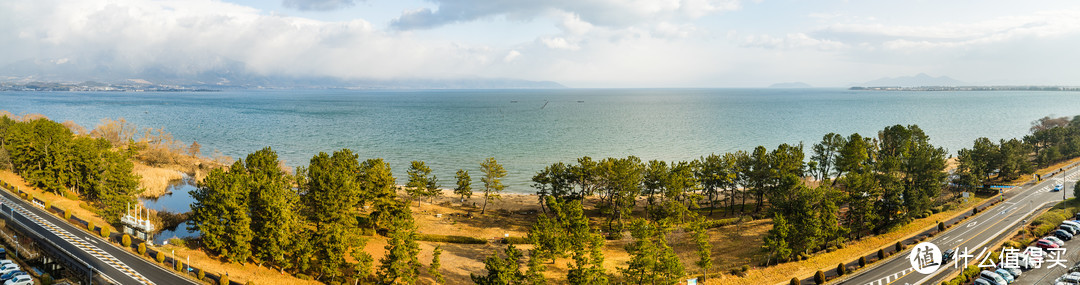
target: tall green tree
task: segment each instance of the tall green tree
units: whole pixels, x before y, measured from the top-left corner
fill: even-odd
[[[603,188],[600,204],[601,211],[607,218],[607,232],[611,233],[613,237],[618,237],[624,229],[624,218],[628,216],[636,203],[636,199],[642,190],[644,165],[639,158],[631,156],[623,159],[608,158],[601,161],[597,166]]]
[[[471,181],[468,171],[460,169],[456,173],[457,186],[454,190],[455,194],[460,196],[462,203],[467,198],[471,198],[472,194]]]
[[[494,253],[486,258],[484,263],[487,274],[485,275],[470,274],[472,281],[480,285],[514,285],[521,284],[528,279],[520,270],[520,260],[522,256],[522,252],[512,245],[508,245],[504,252],[505,258],[501,257],[498,252]]]
[[[387,244],[384,248],[386,249],[386,253],[380,261],[381,263],[378,274],[378,279],[384,284],[414,284],[418,281],[421,265],[417,257],[419,253],[419,245],[417,241],[416,227],[410,214],[404,214],[394,218],[392,226],[389,230]]]
[[[246,159],[246,167],[250,180],[250,215],[252,220],[251,225],[254,237],[252,241],[253,256],[259,261],[282,267],[286,266],[287,259],[284,257],[290,253],[293,246],[296,231],[300,230],[298,210],[299,194],[293,189],[293,181],[289,174],[282,171],[277,154],[269,146],[254,153],[248,155]]]
[[[435,182],[431,176],[431,169],[422,161],[412,161],[409,170],[407,171],[409,178],[406,188],[407,193],[417,201],[417,206],[420,207],[421,198],[430,196],[429,186],[433,186]]]
[[[308,207],[307,217],[315,230],[312,237],[317,272],[333,281],[338,276],[343,276],[341,270],[347,263],[345,258],[351,247],[362,246],[363,240],[358,237],[357,227],[358,207],[366,198],[361,194],[362,178],[358,175],[361,171],[358,156],[348,149],[343,149],[332,154],[320,153],[312,158],[307,169],[307,178],[304,188],[305,193],[300,200]]]
[[[250,177],[245,171],[243,161],[238,159],[227,171],[219,168],[211,171],[198,186],[195,190],[189,192],[196,202],[191,205],[192,213],[193,229],[200,231],[202,243],[211,252],[222,255],[230,262],[245,262],[251,254],[250,243],[254,234],[250,229],[251,222],[248,205],[249,190],[247,186],[250,182]]]
[[[816,162],[816,166],[813,172],[818,180],[822,181],[831,177],[835,170],[836,163],[841,151],[846,143],[846,139],[841,135],[834,133],[830,133],[823,136],[822,141],[812,147],[813,154],[811,158],[811,162]]]
[[[499,199],[499,194],[505,187],[502,183],[502,178],[506,176],[507,172],[493,157],[490,157],[481,163],[481,171],[485,174],[481,179],[484,185],[484,202],[481,214],[486,213],[486,205],[491,201]]]
[[[431,277],[435,282],[436,285],[441,283],[445,283],[445,279],[441,272],[441,263],[440,258],[442,251],[441,246],[436,246],[433,251],[432,256],[432,260],[428,268],[428,272]]]

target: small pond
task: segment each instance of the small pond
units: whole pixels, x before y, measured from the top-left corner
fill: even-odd
[[[185,174],[182,179],[176,180],[169,184],[167,193],[157,198],[138,198],[147,208],[155,210],[176,213],[190,212],[190,207],[195,201],[188,192],[196,188],[194,178]],[[161,244],[171,238],[179,238],[196,237],[199,235],[198,231],[191,231],[187,230],[187,223],[182,223],[174,228],[166,228],[161,230],[154,238],[154,244]]]

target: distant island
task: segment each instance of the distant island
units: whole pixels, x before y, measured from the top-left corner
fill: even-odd
[[[801,82],[785,82],[781,83],[776,83],[769,86],[769,88],[812,88],[812,86],[808,84]]]
[[[977,85],[968,83],[945,76],[935,77],[929,75],[925,73],[920,73],[913,76],[905,76],[890,78],[882,78],[861,83],[852,84],[852,86],[892,86],[905,87],[928,86],[966,86]]]
[[[928,86],[912,87],[886,86],[864,87],[856,86],[848,89],[851,90],[886,91],[1080,91],[1080,87],[1072,86]]]

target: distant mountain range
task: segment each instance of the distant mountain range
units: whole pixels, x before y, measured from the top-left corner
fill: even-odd
[[[906,76],[891,78],[883,78],[861,83],[852,84],[853,86],[876,87],[882,87],[886,86],[891,87],[911,87],[934,86],[964,86],[969,84],[946,76],[934,77],[928,75],[924,73],[920,73],[913,76]]]
[[[812,88],[812,86],[808,84],[801,82],[785,82],[781,83],[776,83],[769,86],[769,88]]]
[[[146,85],[179,86],[198,89],[262,88],[273,89],[554,89],[566,87],[556,82],[548,81],[536,81],[508,78],[448,78],[440,79],[418,78],[378,79],[348,79],[325,76],[299,76],[263,75],[247,71],[243,63],[235,62],[228,63],[221,67],[199,72],[180,72],[162,66],[141,68],[137,71],[125,71],[121,69],[73,63],[61,63],[29,61],[23,61],[0,68],[0,81],[16,84],[26,84],[34,82],[52,82],[71,83],[91,81],[117,85]]]

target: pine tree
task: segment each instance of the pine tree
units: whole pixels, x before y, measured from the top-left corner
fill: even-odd
[[[703,282],[708,276],[708,271],[712,265],[711,251],[712,245],[709,240],[709,236],[707,230],[704,226],[704,219],[699,216],[691,225],[689,229],[693,234],[693,238],[698,248],[697,252],[699,257],[698,261],[694,262],[702,269],[703,275]]]
[[[298,219],[294,205],[300,200],[296,192],[292,190],[292,183],[289,175],[281,170],[277,154],[268,147],[248,155],[246,161],[247,170],[251,178],[251,196],[250,210],[254,235],[252,242],[253,254],[257,260],[280,266],[284,266],[286,262],[285,256],[292,247],[294,231],[298,229]]]
[[[416,228],[411,215],[405,214],[394,218],[392,226],[389,230],[388,235],[389,239],[385,248],[387,252],[385,256],[379,261],[381,263],[378,274],[378,279],[385,284],[415,284],[420,272],[421,265],[417,258],[419,251],[419,246],[416,241],[417,235],[415,231]]]
[[[230,261],[245,262],[251,253],[251,240],[253,236],[250,226],[251,220],[247,203],[249,195],[247,186],[250,180],[245,171],[242,160],[238,160],[227,171],[220,169],[213,169],[196,189],[189,192],[196,202],[192,206],[192,219],[194,223],[193,229],[200,231],[204,246],[211,251],[223,255]]]
[[[463,201],[467,198],[471,198],[472,194],[471,181],[468,171],[459,169],[456,174],[457,183],[456,184],[457,186],[454,191],[455,194],[460,196],[461,201]]]
[[[519,262],[522,255],[521,251],[512,245],[508,245],[504,252],[505,258],[501,257],[497,252],[487,257],[484,262],[488,274],[482,275],[470,274],[472,281],[479,285],[513,285],[520,284],[520,282],[527,279],[524,274],[519,271]]]
[[[340,271],[346,264],[345,256],[351,247],[362,246],[362,240],[357,238],[357,227],[358,207],[362,202],[359,177],[360,167],[357,157],[351,150],[344,149],[331,155],[320,153],[311,159],[307,172],[302,201],[307,208],[307,215],[314,228],[312,235],[312,247],[318,272],[332,279],[341,275]]]
[[[433,251],[432,256],[432,260],[429,266],[428,272],[431,277],[435,282],[435,285],[446,282],[440,270],[441,268],[440,255],[441,257],[442,250],[440,246],[436,246]]]
[[[422,161],[412,161],[410,169],[407,171],[409,178],[409,180],[406,185],[406,192],[413,198],[417,200],[417,205],[419,208],[420,204],[421,198],[428,196],[429,194],[428,186],[433,182],[429,176],[432,170]]]
[[[507,172],[493,157],[490,157],[481,163],[481,169],[485,176],[480,179],[484,184],[484,202],[481,213],[483,215],[486,211],[486,206],[488,202],[500,198],[499,193],[506,187],[501,183],[501,178],[506,176]]]
[[[776,213],[773,220],[773,228],[768,231],[765,237],[763,248],[763,251],[771,253],[775,260],[780,261],[786,261],[790,259],[792,251],[788,244],[788,235],[791,230],[791,228],[782,214]]]

